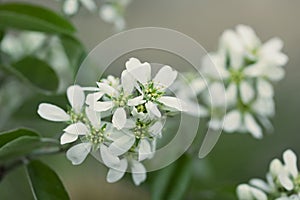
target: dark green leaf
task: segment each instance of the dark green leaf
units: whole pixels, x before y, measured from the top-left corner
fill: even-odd
[[[0,43],[4,37],[5,33],[4,31],[0,31]]]
[[[13,72],[16,72],[20,77],[28,81],[36,87],[42,90],[53,92],[57,90],[59,82],[58,78],[55,72],[48,64],[43,61],[39,59],[34,57],[28,56],[13,64],[12,65]]]
[[[4,145],[0,148],[0,162],[2,163],[11,160],[16,159],[20,157],[28,154],[36,149],[40,148],[43,144],[38,136],[21,136]]]
[[[75,38],[70,36],[66,36],[66,35],[60,38],[65,51],[68,58],[70,62],[70,64],[73,70],[74,74],[76,73],[79,67],[85,56],[85,51],[83,45]]]
[[[0,5],[0,29],[12,28],[29,30],[53,33],[70,34],[74,33],[75,29],[72,24],[62,17],[48,9],[38,6],[28,4],[20,3],[8,3]]]
[[[60,179],[56,173],[49,167],[43,163],[39,161],[35,160],[36,161],[31,161],[27,166],[29,181],[30,181],[33,194],[37,200],[68,200],[69,198],[68,194],[65,189]]]
[[[184,154],[182,157],[170,166],[158,172],[158,173],[152,185],[152,199],[155,200],[178,200],[183,199],[184,195],[186,192],[188,188],[192,175],[192,160],[189,156]]]
[[[19,137],[24,136],[40,136],[37,133],[31,130],[20,128],[22,129],[17,129],[4,132],[0,133],[0,148],[6,144],[7,143]]]

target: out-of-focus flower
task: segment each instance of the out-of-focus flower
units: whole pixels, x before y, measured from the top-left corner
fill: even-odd
[[[67,15],[73,15],[77,13],[81,5],[85,7],[85,8],[91,12],[96,12],[97,8],[97,6],[94,0],[64,0],[62,10],[63,8],[63,12]]]
[[[284,76],[284,71],[283,66],[287,63],[288,59],[286,55],[281,52],[283,44],[281,40],[277,38],[272,39],[263,44],[261,42],[254,32],[250,27],[243,25],[238,25],[236,30],[225,30],[221,37],[218,51],[214,53],[210,53],[204,57],[201,70],[203,77],[196,78],[207,82],[207,87],[198,91],[198,95],[208,108],[208,112],[210,112],[212,117],[209,123],[209,127],[216,130],[222,129],[226,132],[247,132],[252,134],[256,138],[262,138],[264,130],[272,130],[272,125],[269,120],[274,114],[274,95],[273,82],[281,80]]]
[[[108,22],[106,23],[114,24],[116,31],[120,31],[124,29],[126,27],[126,23],[124,19],[124,15],[126,7],[128,6],[131,1],[132,0],[109,0],[102,5],[99,10],[99,15],[103,21]]]
[[[242,184],[237,187],[237,194],[239,199],[244,200],[255,200],[272,199],[281,200],[300,199],[300,190],[299,173],[297,165],[297,158],[294,152],[288,149],[283,154],[283,163],[278,159],[274,159],[270,164],[269,171],[266,176],[266,181],[259,179],[251,179],[249,184]]]
[[[18,34],[13,34],[7,33],[4,37],[1,42],[1,50],[9,55],[14,61],[19,59],[23,57],[34,53],[42,46],[45,41],[47,37],[45,34],[37,32],[28,31],[24,31]]]

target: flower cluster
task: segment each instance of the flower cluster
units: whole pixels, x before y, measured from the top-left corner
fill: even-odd
[[[250,27],[243,25],[238,25],[235,30],[226,30],[221,37],[218,51],[208,54],[203,60],[201,71],[203,77],[199,78],[194,78],[191,82],[192,86],[195,85],[199,96],[208,107],[207,113],[211,113],[211,119],[208,126],[212,129],[217,130],[223,129],[226,132],[244,132],[249,133],[256,138],[262,138],[264,129],[268,130],[272,129],[272,125],[269,119],[274,115],[274,94],[273,83],[282,79],[285,73],[283,67],[287,63],[288,59],[286,55],[281,52],[283,42],[278,38],[271,39],[265,43],[262,43]]]
[[[96,13],[98,9],[99,10],[99,15],[103,21],[114,25],[116,30],[119,31],[124,29],[126,25],[126,23],[124,19],[124,11],[131,1],[132,0],[107,0],[98,8],[97,5],[94,0],[63,0],[63,4],[62,9],[65,14],[69,16],[71,16],[75,14],[79,11],[80,6],[84,7],[89,11],[93,13]]]
[[[81,164],[90,152],[98,152],[103,162],[109,169],[107,176],[107,182],[115,182],[121,179],[127,170],[132,172],[132,176],[135,184],[138,185],[146,179],[146,170],[141,161],[152,158],[155,152],[157,139],[162,136],[162,129],[168,113],[176,111],[183,111],[184,103],[178,98],[171,96],[167,96],[167,90],[177,77],[177,71],[173,70],[170,66],[164,66],[159,70],[154,78],[151,78],[151,66],[148,62],[142,63],[137,58],[131,58],[126,63],[126,68],[122,73],[120,79],[113,76],[109,76],[105,79],[101,79],[97,84],[98,87],[81,87],[77,85],[71,86],[67,89],[67,96],[71,106],[67,112],[57,106],[47,103],[40,103],[38,110],[38,114],[43,118],[52,121],[60,121],[69,123],[60,139],[61,144],[72,143],[72,147],[66,153],[68,159],[75,165]]]
[[[297,166],[297,158],[293,151],[287,149],[283,154],[283,163],[278,159],[274,159],[270,164],[269,171],[266,176],[267,181],[259,179],[254,179],[250,180],[249,184],[242,184],[237,187],[237,194],[239,199],[244,200],[265,200],[269,199],[284,200],[289,200],[293,199],[296,200],[300,199],[300,179],[299,172]]]

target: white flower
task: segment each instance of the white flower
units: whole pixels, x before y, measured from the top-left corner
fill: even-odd
[[[121,136],[113,141],[109,148],[112,153],[117,156],[125,154],[129,149],[133,147],[133,144],[136,144],[135,150],[137,149],[138,157],[138,161],[142,161],[153,157],[155,150],[156,137],[161,137],[161,133],[163,126],[162,121],[158,121],[154,122],[150,121],[142,121],[139,119],[134,120],[129,119],[127,123],[122,132]],[[138,142],[136,145],[137,140]]]
[[[297,166],[297,158],[294,152],[290,150],[286,150],[283,154],[283,158],[284,164],[279,159],[275,158],[270,164],[269,171],[266,176],[267,182],[260,179],[254,179],[250,180],[250,185],[244,184],[238,185],[237,192],[239,199],[260,199],[258,198],[254,198],[249,196],[252,191],[252,188],[263,192],[272,199],[281,200],[300,199],[299,192],[299,185],[300,187],[299,178],[299,172]]]
[[[63,12],[67,15],[73,15],[78,12],[80,5],[82,5],[88,10],[92,12],[96,11],[97,7],[94,1],[95,0],[65,0],[63,4]]]
[[[151,68],[150,64],[146,62],[142,64],[137,58],[132,58],[126,62],[126,67],[128,72],[138,81],[139,85],[137,88],[141,94],[141,96],[136,97],[128,102],[131,105],[136,106],[140,105],[145,104],[145,109],[155,116],[161,117],[161,113],[158,108],[158,105],[161,104],[163,105],[179,111],[184,111],[184,105],[183,101],[175,97],[168,96],[164,96],[165,91],[175,80],[177,76],[177,71],[175,71],[169,66],[165,66],[160,69],[152,81],[151,78]]]
[[[7,33],[4,37],[1,42],[1,46],[0,46],[2,51],[8,54],[13,58],[11,59],[17,60],[27,55],[30,55],[34,53],[40,48],[45,41],[46,39],[46,35],[42,33],[30,31],[24,31],[17,35]]]
[[[72,85],[74,86],[70,86],[67,90],[67,95],[69,102],[70,103],[72,107],[67,114],[64,110],[52,104],[46,103],[41,103],[38,108],[38,113],[41,117],[50,121],[61,122],[65,122],[70,121],[73,123],[80,121],[82,118],[82,108],[84,104],[85,98],[85,96],[83,90],[80,86],[76,85]]]
[[[99,15],[103,21],[107,22],[108,23],[114,24],[116,31],[120,31],[126,28],[126,23],[124,19],[124,12],[126,8],[131,1],[132,0],[116,0],[114,1],[110,1],[101,6],[99,10]]]
[[[212,101],[209,101],[206,91],[202,92],[205,101],[213,115],[208,125],[214,129],[218,129],[222,128],[222,119],[224,119],[224,130],[227,132],[249,132],[256,138],[262,138],[263,128],[267,130],[272,130],[272,125],[268,119],[274,115],[274,90],[272,84],[273,81],[279,80],[284,76],[283,66],[287,63],[288,57],[280,51],[283,45],[281,40],[277,39],[272,39],[263,45],[250,26],[240,25],[235,30],[226,30],[222,35],[220,41],[219,50],[215,53],[211,53],[203,58],[202,70],[205,80],[208,81],[208,92],[211,92]],[[224,106],[226,106],[227,115],[223,112],[215,112],[219,110],[224,111]],[[226,102],[221,101],[219,97],[223,97],[226,96]],[[225,96],[222,89],[221,84],[225,87]],[[214,113],[219,114],[216,117]]]
[[[124,158],[122,159],[121,160],[119,166],[109,169],[106,180],[110,183],[112,183],[116,182],[121,179],[124,175],[127,169],[128,168],[129,168],[131,173],[132,173],[132,177],[135,184],[135,185],[139,185],[146,180],[146,170],[143,164],[131,158]]]
[[[67,135],[71,135],[71,134],[75,135],[79,133],[85,136],[81,139],[82,143],[76,145],[70,148],[67,152],[67,158],[71,161],[73,165],[77,165],[81,164],[92,150],[100,150],[101,157],[103,161],[106,166],[110,167],[118,165],[120,161],[118,157],[112,154],[109,150],[105,143],[112,140],[114,136],[111,135],[111,128],[108,122],[101,122],[100,114],[86,107],[86,114],[90,124],[86,125],[80,123],[80,127],[78,124],[71,124],[74,126],[73,133],[67,132],[63,134],[62,139],[65,143],[70,141],[66,141]]]
[[[111,77],[111,81],[107,80],[103,82],[97,82],[98,87],[100,92],[93,93],[88,95],[86,102],[92,109],[96,111],[101,112],[112,110],[113,114],[112,121],[113,125],[119,130],[123,128],[126,122],[127,117],[125,108],[129,106],[129,99],[132,92],[134,88],[134,82],[133,80],[126,70],[123,70],[121,77],[121,87],[116,87],[116,81],[111,82],[113,78]],[[101,101],[97,101],[105,95],[109,98],[104,101],[104,97]]]
[[[254,187],[252,187],[246,184],[240,184],[237,189],[237,193],[239,200],[266,200],[268,199],[266,194],[262,191]]]

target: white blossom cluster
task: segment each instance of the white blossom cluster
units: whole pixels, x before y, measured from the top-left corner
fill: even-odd
[[[69,125],[64,129],[60,139],[61,144],[72,143],[72,147],[66,153],[67,157],[74,165],[78,165],[82,163],[90,152],[95,152],[99,154],[103,162],[109,169],[107,176],[107,182],[115,182],[121,179],[127,170],[131,171],[134,183],[138,185],[146,179],[146,170],[142,162],[147,159],[151,159],[155,152],[157,139],[162,136],[162,130],[168,113],[182,111],[184,106],[183,101],[178,98],[171,96],[167,96],[167,90],[177,77],[177,71],[173,70],[170,66],[163,66],[157,73],[154,78],[151,78],[151,66],[148,62],[142,63],[137,58],[131,58],[126,63],[126,68],[122,73],[120,79],[113,76],[109,76],[105,79],[101,79],[97,84],[98,87],[81,87],[77,85],[70,86],[67,90],[67,96],[71,106],[67,112],[57,106],[47,103],[40,103],[38,110],[38,114],[43,118],[52,121],[66,122]]]
[[[273,160],[270,164],[269,171],[266,176],[266,181],[259,179],[253,179],[249,181],[249,184],[242,184],[237,187],[237,195],[240,200],[266,200],[270,199],[281,200],[300,200],[300,179],[299,172],[297,166],[297,158],[295,154],[292,150],[286,150],[283,154],[283,163],[277,158]]]
[[[227,30],[222,34],[217,52],[209,53],[203,60],[201,71],[202,77],[192,79],[190,84],[197,91],[199,96],[207,106],[206,115],[210,114],[211,119],[209,123],[209,127],[214,130],[223,130],[228,133],[237,132],[251,133],[254,138],[262,138],[263,134],[263,130],[272,130],[272,125],[269,119],[274,115],[274,92],[273,83],[279,81],[284,77],[285,73],[283,66],[287,63],[288,58],[281,50],[283,46],[283,42],[278,38],[273,38],[263,44],[251,27],[243,25],[238,25],[235,30]]]
[[[124,14],[126,7],[130,4],[131,0],[106,0],[103,2],[101,2],[101,6],[98,7],[98,6],[95,0],[60,0],[58,1],[63,1],[62,7],[63,13],[69,16],[75,15],[79,10],[80,6],[82,6],[88,10],[89,11],[93,13],[99,12],[99,17],[100,15],[101,19],[107,23],[113,24],[116,30],[119,31],[124,29],[126,25],[126,23],[124,19]]]

